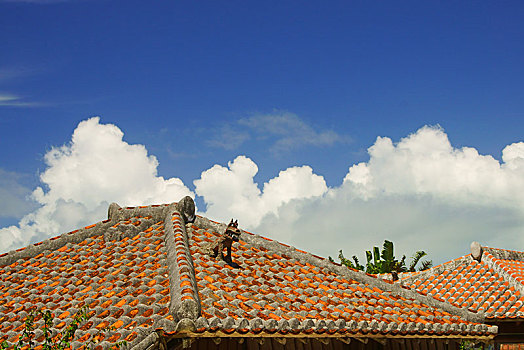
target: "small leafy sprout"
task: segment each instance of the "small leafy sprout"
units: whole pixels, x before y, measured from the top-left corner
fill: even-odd
[[[354,255],[352,258],[354,262],[352,262],[344,256],[342,250],[340,250],[339,253],[338,257],[342,265],[343,265],[350,268],[358,270],[364,270],[364,266],[360,265],[358,258]]]
[[[13,345],[13,350],[21,350],[26,347],[26,350],[33,350],[35,347],[34,341],[35,319],[42,317],[44,322],[42,331],[44,336],[44,340],[42,346],[42,350],[62,350],[69,349],[74,340],[75,334],[82,323],[90,318],[89,310],[88,306],[84,306],[74,315],[73,320],[66,329],[59,333],[54,335],[51,329],[53,322],[53,316],[49,310],[31,310],[25,320],[25,326],[23,331],[19,338],[18,343]],[[104,336],[107,332],[116,330],[115,327],[108,326],[101,329],[97,333],[86,346],[86,349],[93,350],[96,345],[94,340]],[[113,344],[112,348],[121,349],[127,347],[127,342],[124,340]],[[9,348],[9,344],[6,340],[0,343],[0,350],[4,350]]]

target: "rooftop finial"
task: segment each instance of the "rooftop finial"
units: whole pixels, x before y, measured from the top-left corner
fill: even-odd
[[[192,223],[195,221],[195,205],[193,200],[190,196],[186,196],[180,200],[177,204],[177,208],[180,213],[183,217],[185,224]]]
[[[111,220],[116,219],[116,215],[119,209],[121,209],[121,208],[118,204],[113,202],[114,203],[111,203],[108,209],[108,219]]]
[[[481,261],[482,253],[482,248],[479,242],[473,241],[470,246],[471,252],[473,259],[474,259],[480,262]]]

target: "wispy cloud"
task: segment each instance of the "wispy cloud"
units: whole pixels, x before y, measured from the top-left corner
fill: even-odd
[[[247,141],[251,140],[268,142],[271,145],[267,148],[275,154],[286,152],[308,146],[314,146],[318,147],[331,146],[338,143],[347,142],[352,139],[348,136],[339,134],[333,130],[322,128],[307,122],[295,114],[287,112],[278,111],[270,114],[258,114],[248,117],[240,119],[233,123],[223,125],[217,129],[216,136],[208,141],[209,145],[222,148],[228,150],[234,150],[238,148]]]
[[[33,102],[23,101],[25,100],[21,97],[16,95],[10,94],[4,94],[0,93],[0,106],[13,107],[36,107],[45,105],[43,103]]]
[[[8,3],[24,3],[43,4],[51,4],[60,3],[71,2],[75,2],[86,1],[84,0],[0,0],[0,4],[1,2]]]
[[[240,119],[239,124],[247,127],[260,138],[272,138],[275,140],[270,151],[277,152],[287,151],[305,146],[331,146],[337,143],[342,142],[349,141],[350,137],[341,135],[332,130],[316,127],[309,124],[295,114],[287,112],[279,112],[271,114],[257,115],[247,118]]]
[[[28,100],[27,97],[11,92],[15,89],[11,86],[11,82],[18,83],[25,78],[40,73],[45,70],[41,67],[19,65],[12,67],[0,67],[0,88],[4,92],[0,91],[0,107],[40,107],[49,104],[47,103],[37,102]]]
[[[209,140],[208,143],[210,146],[222,148],[228,150],[235,150],[251,137],[246,131],[235,128],[231,124],[227,124],[218,128],[218,134],[216,137]]]

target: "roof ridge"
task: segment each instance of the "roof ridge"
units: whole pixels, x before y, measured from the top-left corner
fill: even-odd
[[[165,222],[165,237],[170,283],[170,288],[171,300],[170,311],[176,322],[177,321],[187,318],[195,320],[200,316],[201,310],[201,303],[198,295],[194,267],[192,257],[189,250],[188,238],[183,217],[177,210],[167,214]]]
[[[515,260],[524,262],[524,252],[520,251],[504,249],[500,248],[484,247],[482,247],[483,251],[488,252],[495,258],[497,259],[508,260]]]
[[[118,204],[114,203],[111,204],[108,209],[108,219],[114,222],[125,221],[130,219],[136,216],[151,216],[154,220],[159,221],[163,221],[166,217],[167,213],[171,210],[173,206],[176,206],[177,202],[174,202],[166,204],[159,204],[144,206],[127,207],[121,208]]]
[[[445,311],[459,316],[468,321],[480,323],[484,322],[484,313],[478,312],[473,312],[465,308],[461,308],[427,295],[422,294],[413,290],[409,287],[383,280],[369,274],[332,263],[327,259],[311,254],[275,240],[269,239],[262,236],[242,230],[242,233],[248,233],[244,237],[245,241],[257,248],[261,247],[278,254],[285,254],[299,261],[309,263],[318,267],[326,269],[337,274],[354,280],[358,282],[370,285],[406,298],[416,300],[431,307],[438,308]],[[203,217],[197,217],[194,225],[206,229],[212,229],[216,231],[226,224],[219,224]]]

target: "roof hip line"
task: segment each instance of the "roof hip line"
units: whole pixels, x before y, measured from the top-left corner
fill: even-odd
[[[176,322],[185,319],[197,320],[201,313],[201,303],[198,295],[193,263],[192,257],[189,250],[188,239],[183,217],[174,205],[169,207],[169,210],[165,218],[165,241],[167,253],[167,259],[170,283],[170,296],[171,298],[170,311]]]

